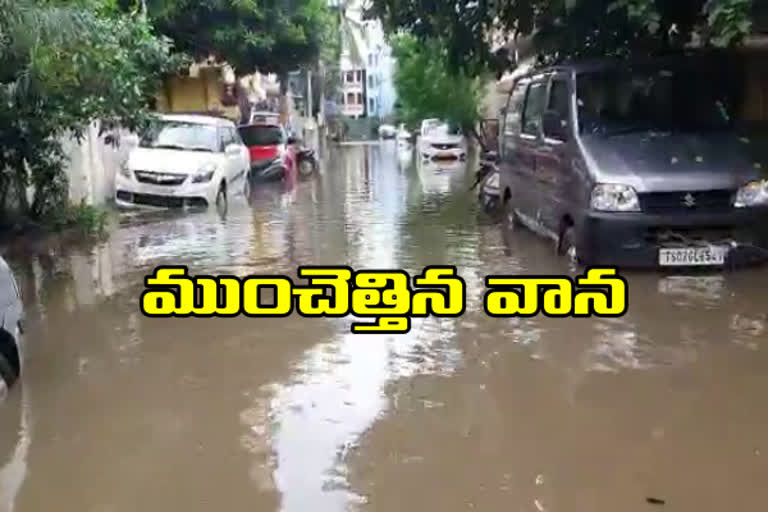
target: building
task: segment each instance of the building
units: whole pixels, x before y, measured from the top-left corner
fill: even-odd
[[[384,118],[389,116],[393,113],[396,96],[393,79],[394,71],[394,59],[391,48],[386,40],[381,20],[376,19],[364,21],[364,27],[368,49],[366,68],[367,111],[369,116]]]
[[[157,96],[156,111],[166,113],[205,113],[225,116],[235,121],[241,120],[241,116],[249,114],[251,105],[266,104],[275,104],[279,95],[279,83],[274,75],[264,75],[257,73],[237,78],[231,68],[227,65],[209,60],[193,64],[188,71],[167,78]]]
[[[396,97],[393,80],[394,64],[391,47],[387,44],[381,20],[364,20],[362,2],[353,0],[347,4],[342,15],[342,45],[340,61],[341,83],[340,111],[343,116],[355,118],[366,117],[386,117],[392,114]]]

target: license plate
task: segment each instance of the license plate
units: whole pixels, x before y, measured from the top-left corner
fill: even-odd
[[[668,248],[659,250],[659,264],[662,266],[715,266],[724,264],[727,251],[725,247],[712,246],[708,247],[684,248]]]

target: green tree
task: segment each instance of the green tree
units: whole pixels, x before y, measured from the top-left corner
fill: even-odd
[[[622,55],[635,52],[646,53],[682,46],[697,34],[705,44],[722,46],[738,44],[749,31],[753,14],[753,0],[458,0],[454,2],[425,2],[421,0],[373,0],[370,14],[381,18],[390,32],[404,30],[422,40],[438,39],[446,50],[451,67],[469,70],[486,67],[501,71],[515,64],[502,48],[503,44],[519,37],[533,35],[536,47],[544,61],[555,61],[574,56]]]
[[[117,123],[129,129],[139,130],[146,125],[149,115],[147,107],[163,73],[175,71],[180,61],[171,55],[169,42],[155,35],[150,25],[141,16],[117,13],[109,4],[92,2],[35,2],[31,0],[0,0],[0,207],[4,208],[10,191],[16,191],[16,203],[27,213],[38,219],[67,205],[68,189],[63,167],[65,160],[60,141],[61,135],[72,134],[79,138],[94,119]],[[34,186],[35,193],[31,206],[26,199],[26,188],[30,183]]]
[[[440,118],[461,128],[465,133],[477,135],[475,128],[481,116],[480,108],[482,91],[482,80],[477,77],[471,77],[463,71],[454,71],[448,66],[447,53],[435,40],[423,45],[415,36],[403,34],[392,38],[393,50],[396,60],[394,82],[398,97],[398,114],[402,120],[412,126],[426,118]]]

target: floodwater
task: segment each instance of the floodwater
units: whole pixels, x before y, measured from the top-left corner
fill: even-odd
[[[764,509],[768,501],[768,306],[768,268],[688,277],[646,273],[629,275],[630,312],[620,319],[489,318],[482,311],[485,274],[567,273],[567,264],[553,255],[551,245],[521,230],[505,242],[498,225],[478,210],[470,171],[416,165],[392,143],[334,149],[317,178],[294,185],[256,188],[251,203],[233,196],[226,217],[211,213],[126,215],[108,240],[94,245],[48,244],[7,255],[22,285],[28,311],[26,375],[0,408],[0,512],[244,511],[389,511],[454,510],[570,512],[671,510],[685,512]],[[418,319],[406,335],[351,335],[348,319],[265,318],[201,319],[147,319],[137,308],[144,276],[161,264],[187,264],[193,274],[285,273],[293,276],[299,264],[343,264],[361,268],[402,268],[414,273],[431,264],[455,264],[467,284],[467,313],[459,319]]]

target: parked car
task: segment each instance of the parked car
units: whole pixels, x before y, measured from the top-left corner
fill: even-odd
[[[297,157],[294,145],[296,140],[288,135],[286,131],[280,124],[255,124],[240,126],[238,130],[249,151],[250,159],[250,177],[259,180],[278,180],[290,175],[297,176]]]
[[[214,204],[220,207],[226,207],[228,191],[244,178],[249,166],[248,151],[237,132],[235,124],[230,120],[213,117],[194,115],[163,115],[156,120],[147,134],[140,138],[138,146],[131,150],[126,162],[116,177],[115,202],[122,207],[146,206],[151,207],[179,207],[186,206],[205,207]]]
[[[446,123],[435,123],[434,120],[425,120],[422,124],[422,128],[419,140],[419,151],[423,158],[428,159],[452,159],[454,160],[466,158],[466,144],[463,136],[459,130],[451,127]]]
[[[280,114],[275,112],[267,111],[253,111],[250,117],[249,124],[267,124],[280,125]]]
[[[701,55],[636,61],[603,60],[557,67],[518,78],[510,93],[501,140],[500,184],[508,229],[519,222],[554,240],[556,250],[581,263],[627,266],[721,266],[763,260],[768,253],[768,180],[766,162],[757,160],[756,147],[734,127],[732,111],[744,89],[738,83],[736,70],[727,67],[727,61]]]
[[[401,123],[398,127],[396,136],[399,142],[404,143],[410,143],[413,136],[407,129],[404,123]]]
[[[23,305],[18,285],[10,268],[4,259],[0,256],[0,399],[4,396],[9,388],[17,381],[21,374],[23,365],[23,350],[22,335]]]

